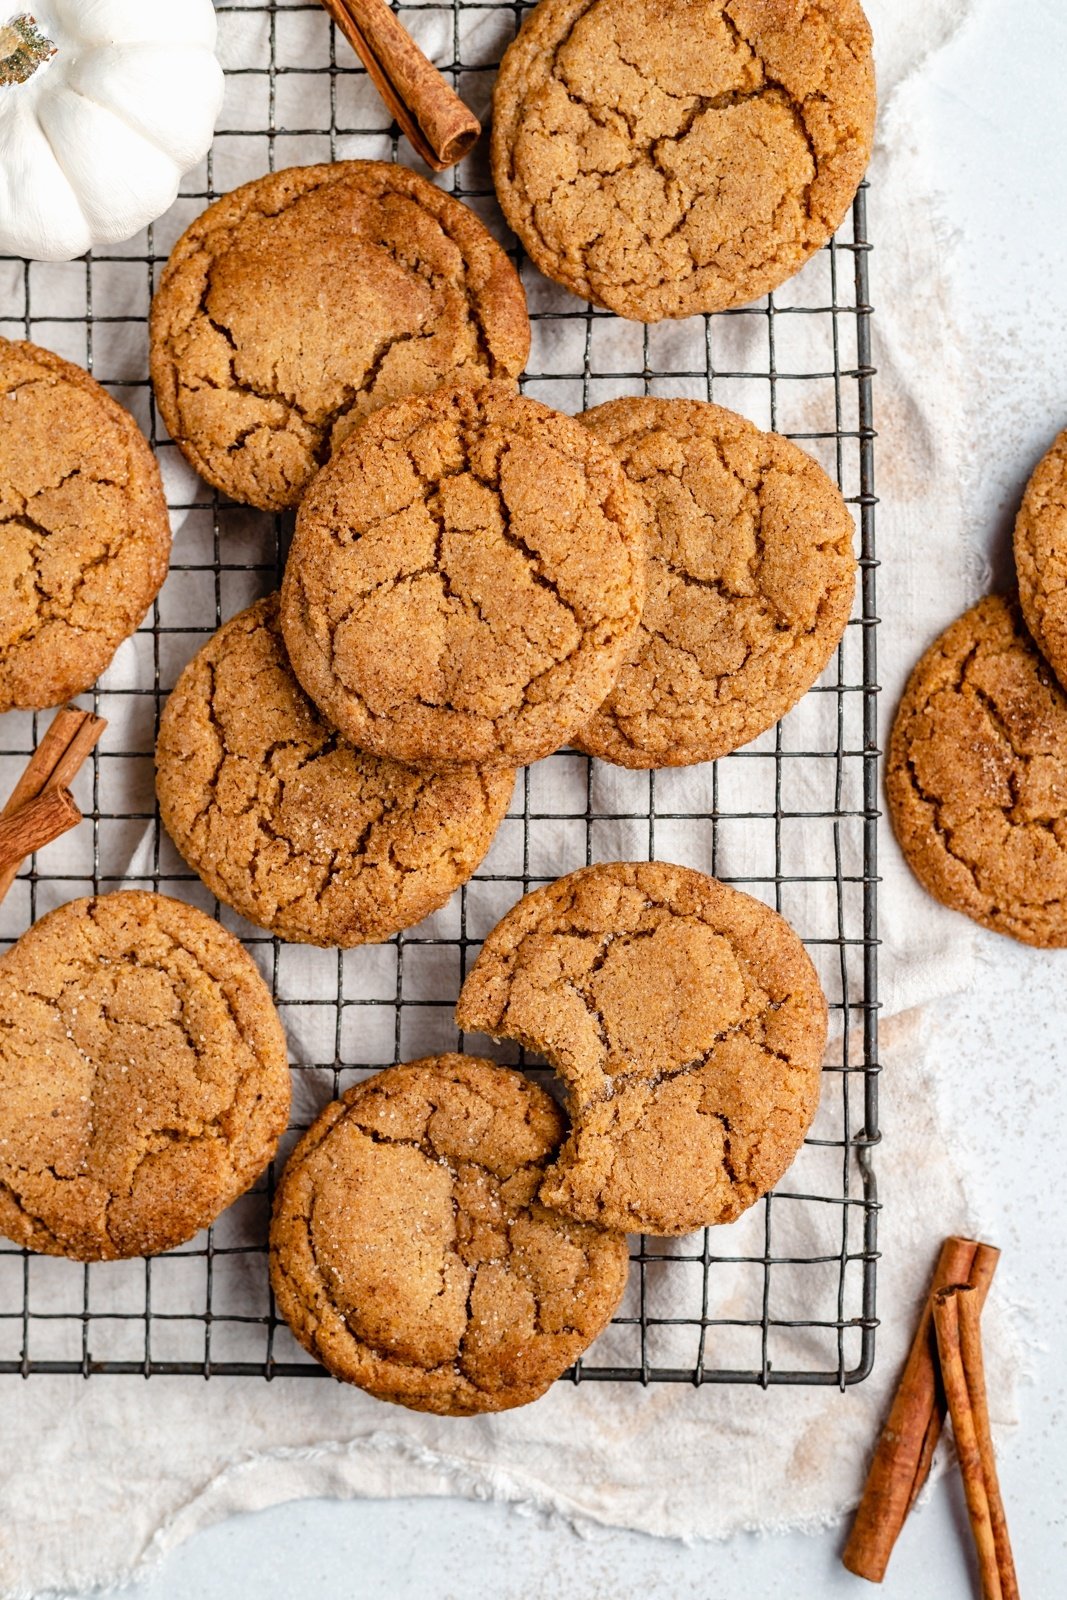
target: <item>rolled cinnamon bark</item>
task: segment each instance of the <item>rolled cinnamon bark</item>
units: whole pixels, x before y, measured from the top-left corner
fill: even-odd
[[[60,788],[49,788],[8,817],[0,819],[0,870],[16,867],[28,856],[75,826],[82,820],[82,815],[68,790]]]
[[[842,1559],[849,1571],[872,1582],[881,1582],[903,1524],[928,1475],[946,1412],[945,1394],[940,1381],[932,1313],[933,1295],[950,1284],[973,1282],[980,1302],[984,1302],[1000,1252],[988,1244],[953,1236],[942,1245],[929,1290],[895,1397],[875,1450],[863,1494]]]
[[[61,790],[65,793],[84,761],[98,742],[107,724],[105,719],[71,706],[60,709],[33,753],[0,814],[0,819],[23,818],[22,827],[26,826],[23,814],[30,803],[47,791]],[[28,851],[18,854],[9,852],[6,863],[0,863],[0,902],[6,896]],[[52,806],[55,819],[71,813]],[[82,816],[74,806],[77,815],[69,825],[73,826]],[[18,834],[10,835],[18,843]]]
[[[978,1442],[975,1413],[961,1352],[959,1312],[961,1294],[974,1294],[966,1285],[948,1287],[934,1295],[933,1311],[941,1373],[953,1426],[957,1456],[978,1561],[982,1600],[1003,1600],[990,1505]]]
[[[1004,1504],[1000,1488],[991,1431],[980,1324],[981,1302],[978,1292],[963,1288],[955,1295],[958,1313],[960,1352],[974,1419],[976,1440],[989,1510],[1002,1600],[1019,1600],[1019,1590]]]
[[[363,63],[385,103],[420,157],[436,171],[445,171],[470,151],[482,131],[480,123],[415,43],[384,0],[320,0]]]

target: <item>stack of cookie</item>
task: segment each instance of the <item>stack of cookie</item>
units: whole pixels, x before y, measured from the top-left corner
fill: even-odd
[[[887,783],[890,816],[904,855],[923,886],[944,904],[1001,933],[1039,947],[1067,947],[1067,501],[1067,433],[1061,433],[1033,473],[1014,527],[1018,593],[985,598],[958,620],[932,645],[913,671],[894,724],[888,756]]]
[[[184,856],[219,898],[279,937],[342,946],[388,937],[436,909],[478,866],[509,803],[513,771],[570,743],[613,762],[645,768],[713,760],[771,727],[817,679],[838,644],[850,611],[855,573],[852,520],[835,485],[798,447],[706,402],[651,399],[615,400],[575,420],[515,392],[530,342],[522,288],[506,256],[465,207],[402,167],[340,162],[259,179],[211,207],[176,246],[152,310],[153,376],[164,417],[190,462],[230,495],[264,507],[296,506],[298,519],[281,591],[228,623],[185,671],[164,713],[157,752],[161,816]],[[264,286],[285,281],[291,320],[268,317]]]

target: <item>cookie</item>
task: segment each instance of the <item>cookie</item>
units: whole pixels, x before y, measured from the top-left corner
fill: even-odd
[[[649,322],[743,305],[776,288],[799,269],[840,225],[866,168],[872,145],[876,100],[870,29],[858,0],[541,0],[503,58],[493,98],[492,171],[504,215],[541,271],[576,294],[629,318]]]
[[[607,863],[579,870],[521,899],[491,932],[462,990],[456,1012],[459,1027],[513,1040],[544,1055],[566,1084],[572,1129],[540,1189],[540,1201],[574,1218],[621,1231],[674,1235],[733,1220],[776,1184],[793,1161],[817,1108],[828,1011],[814,968],[798,936],[780,916],[759,901],[688,868],[656,863]]]
[[[886,772],[889,813],[897,839],[914,874],[935,899],[984,925],[1030,945],[1067,947],[1067,697],[1026,630],[1016,601],[991,595],[954,622],[923,656],[910,677],[891,733]]]
[[[623,1293],[629,1268],[625,1238],[554,1215],[537,1200],[537,1186],[563,1135],[563,1118],[551,1097],[517,1072],[472,1057],[447,1054],[380,1072],[327,1107],[295,1149],[277,1191],[271,1232],[271,1278],[278,1306],[298,1340],[337,1377],[409,1408],[456,1416],[504,1410],[538,1398],[578,1358],[609,1321]]]
[[[793,444],[717,406],[683,399],[623,398],[595,408],[580,420],[620,457],[629,480],[640,496],[646,532],[647,590],[643,616],[633,647],[610,696],[574,742],[588,753],[633,769],[674,766],[717,759],[773,726],[805,693],[826,667],[849,619],[854,589],[853,521],[839,491],[818,464]]]
[[[1037,467],[1029,483],[1015,524],[1014,547],[1021,607],[1030,632],[1062,684],[1067,685],[1067,429],[1060,434]]]
[[[0,960],[0,1233],[31,1250],[92,1262],[163,1252],[189,1239],[249,1187],[273,1155],[289,1111],[289,1080],[285,1039],[268,990],[242,945],[204,913],[160,894],[120,892],[68,903],[39,920]]]
[[[164,271],[151,313],[151,373],[161,414],[183,454],[203,478],[238,501],[270,510],[296,506],[314,474],[362,418],[392,400],[449,382],[518,376],[528,356],[530,334],[522,284],[504,252],[470,209],[402,165],[349,161],[285,170],[250,182],[212,205],[180,238]]]
[[[294,672],[329,721],[358,747],[417,766],[521,765],[553,752],[587,721],[613,684],[637,629],[644,589],[643,543],[635,498],[615,457],[576,421],[496,383],[479,388],[455,386],[397,403],[365,422],[314,482],[300,509],[282,588],[281,624]]]
[[[136,630],[167,576],[171,540],[168,512],[154,455],[132,416],[81,368],[42,348],[0,339],[0,710],[50,708],[89,688],[108,665],[120,643]]]
[[[288,940],[343,947],[386,939],[438,909],[479,865],[510,802],[515,775],[510,768],[425,775],[352,747],[324,723],[291,672],[278,625],[278,596],[260,601],[225,624],[185,668],[163,712],[157,749],[157,789],[163,822],[184,857],[215,895],[251,921]]]

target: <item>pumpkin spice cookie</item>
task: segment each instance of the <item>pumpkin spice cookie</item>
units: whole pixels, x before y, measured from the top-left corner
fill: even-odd
[[[910,677],[891,734],[886,777],[889,812],[902,852],[924,888],[944,904],[1001,933],[1040,947],[1067,947],[1067,697],[1031,639],[1014,600],[991,595],[951,625],[923,656]]]
[[[494,180],[504,214],[539,269],[572,292],[629,318],[649,322],[746,304],[780,285],[832,236],[851,203],[870,156],[876,108],[871,31],[857,0],[541,0],[504,56],[494,93],[491,155]]]
[[[825,668],[849,621],[855,578],[852,519],[839,491],[819,465],[791,442],[715,405],[682,399],[624,398],[596,407],[581,419],[619,458],[642,503],[646,534],[648,594],[634,645],[610,696],[574,742],[588,753],[630,768],[677,766],[717,759],[772,726],[801,698]]]
[[[526,362],[530,335],[522,286],[506,255],[470,209],[402,165],[349,161],[285,170],[250,182],[212,205],[180,238],[164,271],[151,314],[151,372],[159,407],[172,436],[197,473],[236,500],[270,510],[296,506],[312,477],[362,417],[394,399],[448,382],[518,376]]]
[[[0,710],[49,708],[87,689],[108,665],[120,643],[136,630],[163,583],[168,567],[171,531],[159,473],[152,451],[131,415],[82,369],[43,348],[0,339]]]
[[[204,913],[157,893],[123,892],[68,903],[40,920],[0,959],[0,1233],[33,1250],[91,1262],[166,1251],[190,1238],[248,1188],[273,1156],[290,1106],[285,1038],[267,987],[239,942]]]
[[[297,1339],[335,1375],[385,1400],[448,1416],[505,1410],[538,1399],[603,1330],[622,1296],[629,1268],[625,1238],[554,1215],[536,1199],[544,1170],[563,1137],[563,1118],[551,1097],[519,1073],[467,1055],[447,1054],[380,1072],[327,1107],[295,1149],[278,1187],[271,1230],[271,1278],[278,1306]]]
[[[499,383],[477,388],[457,386],[397,403],[365,422],[316,479],[301,506],[282,588],[281,623],[293,670],[324,715],[358,747],[417,766],[521,765],[553,752],[587,721],[612,686],[637,629],[644,589],[643,543],[636,502],[617,459],[580,424]]]
[[[291,672],[278,625],[278,596],[260,601],[225,624],[186,667],[164,709],[157,748],[157,784],[162,820],[185,858],[215,895],[252,921],[285,939],[343,947],[386,939],[438,909],[479,865],[509,804],[515,774],[507,768],[437,775],[422,774],[352,747],[324,723]]]
[[[1014,548],[1021,604],[1027,627],[1063,685],[1067,685],[1067,429],[1058,436],[1030,479],[1015,525]]]
[[[795,1157],[817,1108],[828,1008],[810,959],[792,927],[761,902],[690,869],[657,863],[608,863],[583,869],[523,898],[491,932],[461,992],[456,1014],[459,1027],[513,1040],[544,1055],[566,1083],[572,1130],[540,1189],[541,1202],[583,1221],[621,1230],[673,1236],[734,1219],[776,1184]]]

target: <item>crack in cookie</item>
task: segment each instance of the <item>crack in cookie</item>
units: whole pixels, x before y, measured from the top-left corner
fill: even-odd
[[[156,460],[133,418],[83,370],[44,349],[0,339],[0,548],[4,553],[0,590],[0,709],[40,709],[57,704],[88,688],[110,662],[118,645],[136,630],[167,574],[171,537],[169,519]]]
[[[627,398],[600,405],[579,419],[617,455],[641,502],[646,536],[646,603],[634,643],[609,698],[574,742],[588,753],[630,768],[676,766],[717,759],[769,729],[804,695],[826,667],[849,621],[855,582],[854,525],[841,494],[818,464],[792,443],[716,406],[698,401]]]
[[[1016,600],[989,596],[949,627],[914,668],[895,719],[888,754],[886,780],[890,818],[906,859],[924,887],[944,904],[1001,933],[1041,947],[1067,947],[1067,697],[1028,634]]]
[[[38,921],[0,961],[0,1231],[30,1249],[90,1262],[161,1252],[189,1239],[249,1187],[273,1154],[288,1117],[289,1079],[284,1036],[267,987],[239,942],[203,913],[156,893],[122,892],[67,904]]]
[[[319,475],[301,506],[282,588],[281,624],[294,672],[322,713],[359,747],[418,767],[518,766],[557,750],[589,717],[610,690],[637,628],[644,591],[643,543],[637,501],[615,456],[575,421],[495,383],[481,388],[457,386],[395,404],[366,421]]]
[[[479,866],[510,803],[515,773],[507,768],[426,775],[355,748],[325,723],[291,671],[278,623],[278,596],[272,595],[228,621],[185,668],[163,712],[157,746],[157,789],[163,822],[183,855],[213,893],[251,921],[286,939],[342,948],[386,939],[436,911]]]
[[[870,31],[858,0],[659,0],[651,7],[643,0],[541,0],[504,56],[494,93],[491,165],[501,207],[538,268],[573,292],[628,317],[648,321],[714,311],[752,301],[781,284],[830,238],[852,200],[870,156],[876,107]]]
[[[473,212],[402,165],[356,161],[288,170],[256,180],[218,201],[186,231],[172,253],[151,310],[151,373],[166,426],[193,467],[208,481],[240,501],[271,510],[296,506],[313,475],[364,416],[392,400],[449,382],[516,377],[530,350],[524,292],[510,261]]]
[[[472,1057],[448,1054],[380,1072],[326,1108],[293,1152],[278,1188],[271,1231],[271,1277],[280,1310],[300,1342],[338,1377],[410,1408],[458,1416],[501,1410],[535,1400],[583,1352],[608,1322],[623,1292],[629,1267],[625,1238],[554,1214],[536,1199],[545,1171],[563,1136],[564,1120],[550,1096],[519,1073]]]
[[[463,987],[456,1012],[459,1027],[513,1040],[544,1055],[565,1082],[573,1128],[540,1190],[542,1202],[569,1215],[615,1229],[673,1235],[734,1219],[776,1183],[796,1155],[817,1107],[827,1030],[826,1000],[803,944],[785,921],[762,903],[690,869],[659,863],[609,863],[580,870],[522,899],[491,932]]]

